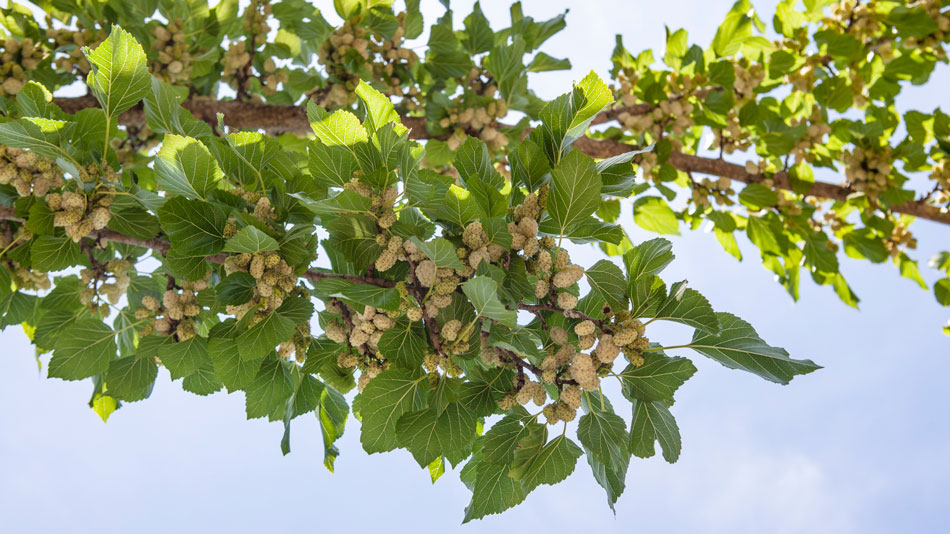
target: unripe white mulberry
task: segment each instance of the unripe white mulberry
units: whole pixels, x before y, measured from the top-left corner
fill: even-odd
[[[613,336],[606,334],[601,336],[597,347],[594,351],[594,354],[601,363],[612,363],[618,356],[620,352],[620,348],[613,343]]]
[[[565,292],[558,293],[557,302],[558,306],[566,310],[570,310],[575,308],[578,301],[577,297],[569,293]]]
[[[147,310],[152,311],[157,311],[159,307],[159,304],[156,298],[150,295],[147,295],[142,298],[142,304]]]
[[[541,299],[547,296],[549,290],[549,286],[548,282],[540,278],[535,284],[534,292],[537,299]]]
[[[574,329],[575,333],[579,336],[584,336],[589,335],[594,333],[595,329],[594,323],[590,320],[585,320],[575,325]]]
[[[395,253],[387,249],[382,252],[375,262],[375,266],[378,271],[383,272],[387,271],[395,265],[397,259]]]
[[[417,280],[425,287],[430,287],[434,285],[436,280],[436,265],[431,260],[425,259],[416,266],[415,273]]]
[[[455,341],[457,338],[462,325],[461,321],[454,319],[447,322],[442,326],[441,333],[444,338],[449,341]]]
[[[565,403],[561,402],[556,404],[556,413],[558,418],[562,421],[569,422],[573,420],[576,416],[576,409],[571,407]]]
[[[580,388],[574,385],[568,384],[564,388],[560,396],[560,400],[575,410],[580,408],[582,392]]]
[[[346,340],[346,333],[344,327],[337,323],[330,323],[326,325],[325,330],[327,337],[336,343],[344,343]]]
[[[520,220],[518,224],[518,232],[525,236],[527,238],[535,238],[538,233],[538,225],[537,221],[532,218],[525,217]]]
[[[593,346],[596,341],[596,336],[592,335],[581,336],[578,341],[578,346],[581,350],[585,350],[589,349]]]
[[[538,267],[540,271],[545,272],[550,271],[553,265],[553,261],[550,252],[542,250],[537,256],[537,261]]]
[[[568,332],[563,328],[557,326],[550,328],[549,333],[550,337],[555,344],[562,345],[566,344],[568,342],[569,338]]]
[[[263,258],[259,255],[255,255],[250,263],[249,272],[255,279],[259,279],[263,276],[265,267]]]
[[[637,329],[633,328],[626,328],[614,334],[613,341],[616,345],[620,346],[624,346],[628,345],[636,340],[639,336]]]
[[[576,380],[581,387],[587,390],[595,390],[599,387],[600,381],[596,374],[596,370],[591,356],[585,353],[578,353],[572,360],[570,369],[572,377]]]

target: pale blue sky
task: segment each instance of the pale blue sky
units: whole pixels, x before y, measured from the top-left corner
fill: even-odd
[[[830,290],[803,281],[801,302],[795,304],[756,260],[756,251],[745,241],[743,264],[724,254],[711,234],[696,233],[673,239],[677,259],[664,274],[668,281],[687,279],[719,310],[732,312],[750,321],[767,341],[826,367],[782,387],[690,354],[700,371],[681,388],[674,411],[684,438],[683,456],[674,466],[657,459],[633,461],[614,518],[583,459],[565,484],[540,487],[521,505],[504,514],[458,527],[470,494],[451,472],[433,486],[405,450],[368,456],[360,448],[357,423],[350,418],[334,475],[322,467],[322,445],[316,420],[305,416],[294,423],[291,455],[282,457],[279,448],[281,425],[245,420],[243,395],[220,393],[203,399],[182,391],[163,370],[150,400],[124,406],[104,425],[86,405],[91,384],[48,380],[38,374],[31,347],[18,327],[0,333],[0,529],[4,532],[249,532],[299,530],[522,532],[527,528],[550,532],[580,527],[595,532],[749,532],[810,533],[946,532],[946,498],[950,491],[950,464],[946,385],[950,339],[938,332],[949,312],[890,267],[845,260],[841,268],[862,299],[861,312],[844,307]],[[533,85],[546,97],[557,95],[591,68],[606,74],[614,33],[622,33],[629,49],[662,48],[664,25],[688,28],[692,42],[707,44],[731,2],[668,0],[662,3],[631,1],[574,3],[566,30],[548,42],[547,53],[572,58],[573,72],[538,76]],[[946,103],[947,71],[940,67],[929,86],[908,91],[905,101],[924,111]],[[922,247],[915,255],[923,263],[948,240],[945,227],[921,221],[915,225]],[[552,17],[572,2],[525,1],[525,13],[540,18]],[[673,344],[689,337],[684,328],[650,328],[650,337]],[[508,2],[488,1],[482,6],[493,22],[506,23]],[[603,256],[593,247],[574,247],[575,262],[589,265]],[[621,218],[635,242],[649,236],[633,225],[628,203]],[[770,21],[773,2],[755,2]],[[471,2],[453,2],[463,14]],[[427,0],[429,13],[441,12]]]

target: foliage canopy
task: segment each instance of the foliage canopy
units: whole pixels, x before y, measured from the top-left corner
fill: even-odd
[[[660,273],[674,259],[670,242],[660,237],[633,244],[618,223],[621,199],[632,198],[635,224],[659,235],[709,225],[727,253],[742,259],[735,234],[742,231],[759,250],[763,264],[796,299],[803,270],[855,307],[859,299],[838,269],[841,257],[891,263],[924,289],[909,227],[915,218],[950,224],[950,117],[940,110],[896,112],[902,87],[925,82],[946,53],[950,16],[942,2],[781,1],[770,32],[747,0],[736,2],[708,48],[690,44],[685,30],[669,31],[661,65],[649,50],[632,55],[617,36],[610,84],[592,72],[559,97],[546,102],[529,89],[529,74],[571,67],[540,48],[565,25],[566,14],[538,22],[512,4],[510,27],[494,28],[478,6],[459,21],[450,8],[426,30],[417,0],[334,0],[338,26],[305,0],[253,0],[241,11],[237,1],[42,0],[45,21],[15,2],[0,11],[8,35],[0,47],[0,327],[21,324],[56,379],[93,381],[90,405],[104,419],[121,404],[147,399],[162,366],[192,394],[244,391],[247,416],[283,423],[283,453],[288,453],[292,420],[312,413],[322,427],[326,466],[331,472],[350,412],[361,421],[360,442],[369,454],[405,448],[434,481],[453,465],[473,494],[465,522],[518,505],[536,486],[563,481],[584,455],[611,508],[622,492],[631,456],[678,460],[682,443],[671,409],[675,393],[697,370],[681,348],[782,385],[819,367],[762,340],[748,322],[715,308],[686,282],[665,283]],[[667,345],[646,337],[649,323],[673,321],[695,330],[691,340]],[[622,261],[572,262],[564,241],[598,246]],[[945,276],[932,287],[939,304],[950,305],[950,251],[930,260]],[[52,93],[79,80],[86,85],[86,97],[54,97]],[[623,398],[607,399],[600,381],[618,380]],[[425,50],[407,44],[427,34]],[[841,183],[821,182],[841,170]],[[313,267],[319,254],[330,268]]]

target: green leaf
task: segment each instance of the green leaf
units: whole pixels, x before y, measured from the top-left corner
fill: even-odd
[[[238,305],[246,303],[253,297],[257,282],[250,273],[238,271],[227,276],[215,287],[217,299],[223,304],[228,305]]]
[[[520,481],[515,480],[508,476],[509,468],[502,464],[495,464],[482,462],[477,464],[475,481],[471,503],[466,507],[463,523],[489,515],[496,514],[523,502],[527,495]]]
[[[934,294],[937,301],[939,303],[943,306],[950,306],[950,278],[944,278],[937,281],[934,285]]]
[[[162,188],[170,193],[204,200],[211,191],[215,189],[218,181],[222,178],[223,174],[206,146],[196,139],[172,134],[166,134],[157,155],[155,166],[157,181]]]
[[[180,102],[188,96],[188,88],[173,86],[152,76],[151,83],[151,90],[144,98],[144,109],[148,126],[157,133],[176,134],[197,138],[211,136],[212,132],[211,127],[206,123],[195,118],[191,113],[180,106]]]
[[[818,272],[829,273],[833,273],[838,272],[838,260],[835,251],[829,248],[830,243],[827,236],[824,232],[811,232],[807,235],[803,249],[806,263]]]
[[[681,450],[681,439],[678,427],[666,404],[658,401],[644,401],[634,400],[633,405],[633,417],[630,438],[630,451],[639,458],[649,458],[655,454],[655,442],[659,441],[663,451],[663,458],[670,463],[675,463],[679,457]]]
[[[32,266],[36,271],[52,272],[59,271],[82,263],[86,260],[78,243],[73,242],[70,238],[43,235],[36,238],[30,249]]]
[[[191,375],[203,367],[210,367],[212,363],[208,351],[208,339],[198,336],[194,336],[184,341],[165,344],[158,349],[158,356],[162,363],[169,371],[172,380]]]
[[[296,324],[308,320],[313,311],[312,305],[308,300],[297,298],[285,300],[279,308],[262,319],[237,337],[237,341],[241,358],[245,360],[252,360],[264,357],[277,345],[291,338]]]
[[[363,310],[363,307],[367,306],[394,311],[399,309],[401,297],[397,289],[391,287],[387,288],[369,284],[361,284],[339,279],[328,278],[320,281],[315,286],[317,295],[327,298],[341,298],[357,309]]]
[[[490,50],[494,44],[494,32],[491,30],[489,22],[483,13],[477,1],[474,6],[471,14],[464,19],[465,29],[465,34],[461,41],[469,53],[473,56]]]
[[[16,95],[17,106],[21,116],[26,117],[54,118],[62,113],[58,107],[52,103],[52,94],[41,84],[34,81],[28,81],[20,90]]]
[[[371,453],[391,451],[397,447],[396,426],[401,415],[421,407],[418,397],[424,392],[423,387],[429,386],[422,376],[415,379],[412,371],[400,369],[390,369],[373,378],[360,395],[360,413],[362,417],[361,442],[365,451]]]
[[[249,225],[238,231],[236,235],[228,240],[223,250],[224,252],[239,253],[257,253],[267,251],[275,251],[279,249],[279,245],[277,241],[256,227]]]
[[[512,464],[515,452],[518,447],[518,443],[534,429],[539,425],[531,419],[523,409],[505,416],[502,420],[494,424],[490,430],[485,434],[482,449],[483,462],[501,464],[508,466]]]
[[[165,266],[173,276],[187,280],[200,280],[204,278],[207,273],[209,268],[206,258],[206,253],[202,249],[192,250],[184,246],[176,244],[171,247],[165,254]]]
[[[754,183],[748,185],[740,192],[739,197],[740,202],[746,206],[754,210],[761,209],[778,204],[778,196],[772,189],[761,184]]]
[[[272,353],[272,357],[266,358],[262,363],[257,375],[246,391],[246,414],[248,419],[258,418],[268,416],[283,409],[287,401],[294,392],[294,386],[289,369],[283,365],[281,359]]]
[[[213,363],[214,371],[227,389],[231,392],[245,388],[253,381],[261,367],[262,359],[245,360],[241,356],[237,340],[229,338],[211,337],[209,341],[208,350]]]
[[[629,400],[658,401],[672,401],[675,391],[697,371],[690,360],[680,357],[671,358],[657,352],[648,352],[643,355],[645,363],[638,367],[629,365],[618,375],[623,385],[623,393]]]
[[[212,254],[220,252],[225,242],[224,229],[227,222],[227,212],[220,207],[203,201],[191,200],[181,197],[174,197],[167,200],[158,211],[158,215],[161,226],[171,239],[174,244],[180,244],[191,253],[198,254]]]
[[[631,285],[641,280],[652,277],[662,271],[674,258],[671,241],[661,238],[657,238],[641,243],[623,255],[628,277],[628,284]]]
[[[334,445],[335,441],[341,437],[344,431],[349,409],[344,397],[332,387],[326,386],[321,394],[319,409],[316,414],[321,425],[321,432],[323,437],[325,453],[324,465],[332,474],[334,467],[334,462],[339,453]]]
[[[384,126],[391,123],[394,124],[394,130],[397,135],[401,135],[407,131],[407,128],[401,124],[399,115],[395,110],[393,105],[389,98],[373,88],[364,81],[361,80],[355,91],[366,111],[366,116],[364,120],[363,125],[367,132],[374,133],[378,131]]]
[[[529,492],[540,484],[554,485],[564,480],[573,472],[578,458],[583,454],[583,450],[572,441],[562,434],[545,445],[533,459],[527,468],[521,481],[525,489]]]
[[[336,215],[354,213],[370,212],[371,198],[364,197],[353,191],[343,190],[334,197],[318,201],[314,201],[297,194],[290,195],[298,200],[315,215],[325,216],[326,215]]]
[[[359,143],[364,143],[368,141],[367,134],[359,120],[356,116],[345,110],[338,110],[331,114],[327,113],[315,120],[311,120],[310,124],[317,138],[327,146],[338,146],[351,147]]]
[[[463,265],[456,254],[456,249],[451,242],[443,238],[437,238],[431,241],[426,242],[414,237],[408,239],[413,243],[430,259],[434,262],[437,267],[444,267],[461,270],[465,269]]]
[[[401,319],[397,324],[383,333],[378,342],[378,350],[387,359],[392,360],[395,365],[409,369],[417,368],[422,362],[428,345],[425,331],[419,321],[411,322]]]
[[[113,209],[109,222],[108,227],[118,232],[133,238],[144,240],[150,239],[156,236],[160,230],[160,226],[157,218],[142,208],[134,207],[117,210]]]
[[[597,461],[613,470],[617,470],[626,465],[629,460],[630,454],[628,450],[628,437],[624,420],[618,415],[609,412],[593,410],[579,418],[577,433],[578,438],[584,446],[588,454],[593,456]]]
[[[607,497],[608,505],[615,511],[614,507],[616,502],[625,489],[625,480],[627,471],[629,464],[629,458],[618,466],[611,467],[601,462],[595,458],[592,451],[585,447],[585,453],[595,479],[605,490]]]
[[[433,410],[428,409],[407,413],[398,420],[396,427],[397,443],[408,450],[421,467],[425,467],[441,456],[453,456],[465,451],[475,437],[476,419],[474,415],[458,403],[450,403],[440,415]]]
[[[77,320],[56,337],[53,356],[49,362],[48,377],[69,380],[79,380],[102,373],[108,370],[110,362],[117,356],[117,348],[115,340],[115,332],[101,321],[89,318]]]
[[[583,106],[578,106],[577,98],[573,102],[575,110],[567,132],[567,139],[573,140],[582,136],[593,119],[598,113],[613,102],[613,93],[607,84],[592,70],[592,71],[575,86],[583,93]]]
[[[440,456],[430,463],[427,468],[430,474],[430,477],[433,484],[445,473],[445,463],[444,458]]]
[[[133,106],[149,93],[151,86],[150,77],[146,63],[146,56],[142,47],[128,32],[117,26],[113,26],[109,37],[92,51],[87,47],[82,50],[92,67],[86,80],[87,84],[108,116],[115,117]]]
[[[695,290],[686,287],[686,281],[672,284],[668,297],[661,302],[652,317],[657,320],[666,320],[681,323],[706,332],[716,334],[719,330],[718,319],[708,300]]]
[[[652,232],[671,235],[680,235],[679,230],[679,222],[676,217],[676,215],[663,198],[659,197],[646,196],[637,198],[634,204],[634,220],[638,226]]]
[[[152,387],[157,376],[157,366],[154,360],[149,358],[140,358],[135,355],[132,355],[113,360],[109,363],[106,380],[108,394],[121,401],[132,402],[144,399],[151,393]]]
[[[610,306],[611,310],[626,310],[628,302],[625,293],[626,281],[620,268],[608,260],[600,260],[585,271],[591,289]]]
[[[722,330],[717,336],[696,330],[689,347],[717,361],[726,367],[748,371],[770,381],[787,384],[797,375],[806,374],[821,368],[810,360],[797,360],[789,358],[788,353],[783,349],[767,345],[749,324],[736,316],[726,313],[717,313]]]
[[[41,156],[53,159],[62,158],[75,164],[71,157],[60,145],[62,131],[69,123],[62,121],[34,118],[22,118],[6,122],[0,123],[0,144],[16,148],[32,150]]]
[[[200,396],[206,396],[218,391],[223,387],[223,383],[215,373],[214,368],[210,366],[200,368],[195,372],[187,376],[183,379],[182,386],[184,390]]]
[[[480,316],[495,320],[510,327],[515,327],[517,320],[517,311],[506,309],[498,297],[498,285],[493,279],[487,276],[478,276],[469,280],[462,285],[462,289]]]
[[[557,224],[560,235],[564,235],[573,226],[583,221],[597,210],[601,202],[600,191],[602,186],[600,176],[592,159],[578,150],[574,150],[567,154],[551,172],[552,185],[546,210]]]

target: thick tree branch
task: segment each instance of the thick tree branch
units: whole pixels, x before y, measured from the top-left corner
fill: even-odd
[[[236,101],[221,101],[205,97],[192,97],[181,104],[198,119],[216,126],[218,113],[224,114],[224,124],[233,129],[264,130],[275,134],[288,133],[307,133],[311,131],[304,106],[288,106]],[[717,159],[695,156],[674,152],[668,161],[679,170],[729,178],[745,183],[756,183],[766,178],[761,175],[748,173],[743,166]],[[574,144],[578,149],[593,157],[601,159],[621,154],[631,150],[633,146],[614,140],[582,137]],[[944,224],[950,224],[950,212],[927,203],[922,199],[891,207],[891,211],[930,220]],[[846,200],[854,191],[845,186],[815,181],[808,194],[816,197],[840,201]],[[98,107],[98,103],[93,96],[56,98],[54,102],[66,112],[71,114],[85,108]],[[594,125],[616,120],[622,111],[634,114],[648,113],[653,108],[648,104],[637,104],[605,111],[594,118]],[[404,117],[400,120],[411,130],[410,136],[415,139],[427,139],[431,137],[426,130],[424,117]],[[146,122],[143,107],[139,105],[120,115],[119,122],[124,125],[144,126]],[[772,177],[775,187],[792,191],[787,173],[779,172]]]

